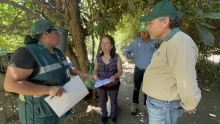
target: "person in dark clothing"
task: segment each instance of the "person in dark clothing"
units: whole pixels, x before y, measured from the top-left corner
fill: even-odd
[[[79,71],[73,68],[69,67],[68,63],[64,55],[59,49],[55,48],[59,43],[59,35],[57,32],[58,27],[54,26],[53,24],[46,20],[36,20],[31,29],[32,37],[29,35],[26,36],[25,41],[26,46],[21,47],[17,49],[10,60],[5,79],[4,86],[5,90],[9,92],[19,93],[18,105],[19,109],[19,117],[22,124],[59,124],[60,119],[47,103],[45,102],[44,98],[48,97],[49,95],[59,97],[66,92],[61,86],[66,83],[70,80],[70,74],[75,75],[79,75],[83,79],[90,76]],[[70,110],[60,118],[66,117],[71,114]]]
[[[94,70],[93,74],[96,81],[97,79],[101,80],[106,79],[110,79],[111,82],[105,85],[98,88],[99,100],[99,101],[101,108],[102,115],[101,124],[106,124],[108,120],[107,114],[108,116],[108,114],[106,106],[107,100],[107,94],[109,94],[111,103],[111,114],[112,122],[113,124],[117,124],[116,116],[117,104],[117,98],[119,90],[120,83],[120,79],[119,78],[122,74],[123,72],[122,67],[122,63],[120,57],[116,52],[115,43],[114,38],[109,35],[105,35],[102,39],[101,46],[102,50],[101,54],[97,55],[95,62]]]

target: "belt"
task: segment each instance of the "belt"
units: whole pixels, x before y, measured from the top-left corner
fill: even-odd
[[[169,103],[167,104],[173,103],[180,102],[180,100],[176,100],[170,101],[161,100],[154,98],[150,96],[148,96],[149,98],[159,101]]]
[[[141,71],[145,71],[147,69],[141,69],[136,66],[135,67],[135,68]]]

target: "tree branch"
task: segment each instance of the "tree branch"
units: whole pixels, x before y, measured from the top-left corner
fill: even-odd
[[[46,10],[48,13],[49,11],[48,15],[49,14],[51,13],[49,12],[53,12],[57,11],[61,13],[63,13],[63,11],[61,9],[61,1],[60,0],[56,0],[60,2],[60,6],[59,4],[60,8],[57,8],[48,4],[45,3],[39,0],[34,0],[34,2],[42,8]]]
[[[9,0],[0,0],[0,3],[3,3],[11,5],[16,8],[18,8],[25,11],[30,14],[30,15],[35,17],[37,19],[42,19],[40,15],[39,15],[33,11],[21,5],[16,3],[16,2]]]
[[[21,13],[21,11],[19,11],[13,21],[12,24],[16,22],[18,18],[18,17]]]
[[[103,15],[105,15],[107,13],[108,5],[108,0],[106,0],[104,11]]]
[[[29,18],[23,19],[13,23],[11,26],[6,29],[6,32],[10,33],[16,26],[26,21],[32,20],[36,18],[37,17],[31,17]]]
[[[74,66],[77,70],[81,70],[80,66],[79,65],[78,57],[76,55],[73,51],[73,47],[69,44],[68,43],[66,54],[70,60],[74,65]]]
[[[40,6],[45,9],[48,9],[50,10],[53,9],[51,10],[56,9],[55,7],[51,6],[48,4],[46,4],[40,0],[34,0],[34,2],[38,4]]]

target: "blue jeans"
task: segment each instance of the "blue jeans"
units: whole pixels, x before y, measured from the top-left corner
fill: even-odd
[[[149,118],[149,124],[176,124],[178,118],[182,116],[183,113],[183,109],[181,105],[180,104],[180,100],[170,101],[172,102],[164,101],[160,100],[149,97],[147,99],[147,106]]]

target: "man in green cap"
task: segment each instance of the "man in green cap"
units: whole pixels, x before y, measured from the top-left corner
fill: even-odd
[[[149,64],[151,60],[153,53],[155,50],[155,49],[152,45],[155,41],[150,39],[150,36],[147,30],[146,31],[147,23],[143,23],[140,27],[140,29],[141,37],[138,38],[133,41],[125,50],[126,58],[131,60],[135,65],[134,76],[134,82],[133,97],[133,101],[131,109],[131,114],[134,115],[137,113],[138,106],[139,102],[139,93],[140,89],[143,79],[143,77],[145,70]],[[146,94],[144,94],[144,105],[146,105]]]
[[[150,124],[175,124],[178,118],[182,116],[183,112],[186,112],[190,114],[195,113],[197,109],[195,109],[199,102],[201,97],[201,92],[198,86],[196,78],[196,72],[195,67],[197,59],[198,53],[198,49],[191,37],[186,34],[179,29],[180,21],[178,17],[177,12],[174,6],[170,1],[164,0],[154,5],[148,15],[139,20],[143,22],[148,22],[147,29],[152,39],[161,39],[160,44],[156,47],[158,48],[153,55],[151,63],[146,70],[144,75],[143,84],[143,92],[148,95],[147,104],[149,119]]]

